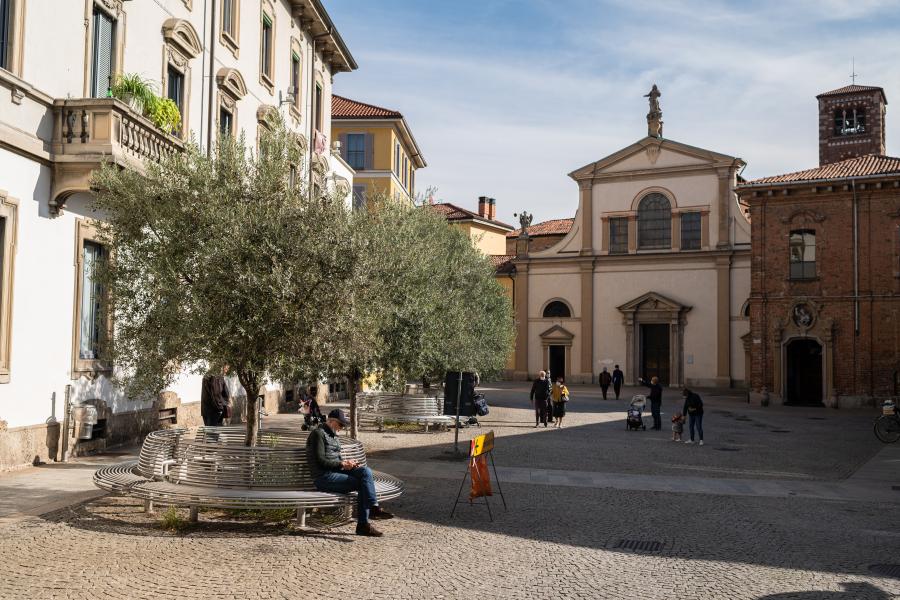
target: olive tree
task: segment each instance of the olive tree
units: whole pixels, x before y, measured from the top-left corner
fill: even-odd
[[[258,433],[257,402],[260,388],[267,379],[291,381],[320,374],[322,351],[335,343],[327,328],[333,307],[342,301],[342,281],[353,278],[352,238],[348,213],[337,195],[312,196],[296,175],[306,158],[296,136],[277,118],[260,138],[258,152],[248,148],[244,138],[223,137],[209,157],[191,143],[183,153],[171,153],[142,173],[106,166],[95,174],[96,208],[101,219],[100,233],[112,256],[101,276],[109,290],[114,327],[110,348],[118,376],[129,389],[152,393],[164,389],[185,369],[203,373],[212,366],[228,365],[247,394],[247,445],[255,445]]]

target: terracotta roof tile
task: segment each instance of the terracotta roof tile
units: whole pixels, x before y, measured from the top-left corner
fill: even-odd
[[[818,98],[840,95],[857,92],[880,91],[885,100],[885,103],[887,103],[883,88],[875,86],[854,85],[856,84],[842,87],[837,89],[822,93],[816,96]]]
[[[545,221],[528,227],[528,234],[532,237],[546,235],[563,235],[568,234],[572,227],[574,222],[574,218],[569,218],[565,219],[558,219]],[[507,237],[517,237],[521,234],[521,229],[517,229],[507,234]]]
[[[481,217],[476,213],[449,203],[445,203],[425,204],[431,209],[443,215],[449,221],[457,221],[462,220],[477,219],[491,223],[503,228],[512,229],[512,226],[496,220],[490,220],[485,217]]]
[[[764,185],[769,184],[829,180],[876,175],[895,175],[900,176],[900,158],[872,154],[849,159],[807,170],[756,179],[737,187]]]
[[[332,118],[339,119],[361,119],[384,118],[401,118],[404,116],[400,112],[393,110],[353,100],[337,95],[332,95]]]
[[[511,262],[515,257],[515,255],[492,255],[488,257],[496,271],[501,272],[505,272],[510,270],[512,266]]]

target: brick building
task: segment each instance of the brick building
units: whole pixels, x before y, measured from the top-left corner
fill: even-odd
[[[751,294],[749,304],[751,331],[744,339],[750,355],[751,400],[838,407],[871,405],[875,400],[897,394],[900,368],[900,158],[885,157],[884,119],[887,101],[882,88],[853,85],[819,95],[820,166],[808,170],[763,178],[738,185],[740,200],[750,206],[752,241]]]
[[[548,249],[563,239],[571,231],[575,218],[564,218],[545,221],[529,226],[527,232],[529,239],[529,251],[536,252]],[[511,255],[516,255],[516,242],[522,232],[521,228],[506,234],[506,254]]]

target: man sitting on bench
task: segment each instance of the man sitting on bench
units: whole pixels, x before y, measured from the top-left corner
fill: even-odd
[[[334,409],[329,413],[325,424],[312,430],[307,440],[307,455],[315,486],[319,491],[345,494],[356,490],[358,496],[358,504],[356,534],[376,537],[384,535],[369,523],[369,519],[393,519],[393,514],[381,508],[378,504],[373,476],[370,468],[361,466],[354,460],[342,460],[341,455],[341,446],[338,434],[345,426],[349,425],[349,418],[339,409]]]

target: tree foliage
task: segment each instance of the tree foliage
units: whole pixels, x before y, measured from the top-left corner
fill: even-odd
[[[350,379],[353,407],[361,378],[373,373],[387,385],[398,386],[410,379],[440,380],[446,370],[475,370],[487,375],[500,371],[511,348],[513,329],[512,310],[487,258],[474,248],[467,236],[431,210],[375,197],[368,211],[350,212],[336,195],[313,197],[306,186],[293,180],[304,159],[296,138],[278,119],[261,138],[259,153],[249,151],[244,139],[221,139],[210,157],[191,144],[184,153],[168,155],[157,164],[149,164],[144,174],[107,165],[94,176],[101,234],[113,257],[101,274],[110,292],[115,325],[110,348],[119,379],[133,391],[155,393],[170,385],[186,368],[199,373],[228,364],[247,393],[248,446],[257,443],[256,403],[260,387],[267,379],[288,382],[338,376]]]
[[[296,137],[276,120],[262,137],[258,154],[248,150],[244,138],[222,138],[209,158],[191,143],[185,152],[169,154],[158,164],[148,164],[146,174],[106,166],[95,175],[96,208],[101,215],[101,236],[113,255],[103,276],[111,295],[115,327],[110,350],[121,378],[134,390],[154,393],[168,386],[185,367],[198,372],[228,364],[247,393],[248,445],[255,444],[258,429],[256,403],[260,387],[267,377],[290,380],[319,372],[312,349],[319,347],[328,334],[322,330],[332,307],[341,300],[340,282],[350,273],[345,255],[351,240],[348,217],[339,198],[328,196],[310,199],[306,186],[296,184],[290,174],[304,159]]]

